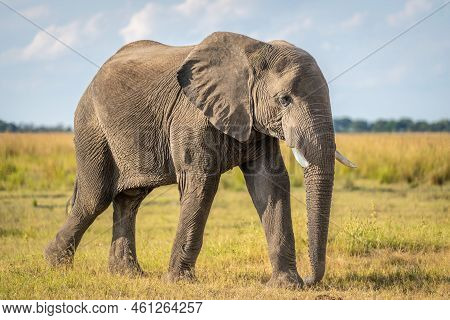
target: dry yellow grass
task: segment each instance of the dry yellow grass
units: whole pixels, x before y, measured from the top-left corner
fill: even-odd
[[[64,220],[64,205],[69,196],[75,168],[71,134],[0,135],[0,184],[4,190],[0,192],[0,299],[277,299],[393,299],[446,299],[449,295],[450,221],[449,217],[450,189],[447,178],[437,183],[431,177],[434,170],[448,170],[450,134],[364,135],[339,135],[337,140],[340,150],[360,165],[358,170],[350,172],[338,165],[330,228],[327,273],[323,282],[317,287],[299,291],[266,288],[264,284],[271,275],[264,236],[255,211],[238,170],[225,174],[206,227],[204,246],[198,260],[197,271],[199,282],[170,284],[161,279],[167,267],[179,211],[177,187],[169,186],[155,190],[145,199],[138,216],[137,227],[137,249],[141,264],[149,274],[149,278],[137,279],[110,275],[107,271],[108,250],[111,239],[112,212],[110,208],[98,218],[82,240],[73,270],[51,270],[42,258],[42,250]],[[309,271],[306,241],[306,216],[304,204],[304,190],[301,186],[301,170],[292,164],[288,150],[284,149],[294,187],[291,200],[299,271],[304,277]],[[372,170],[378,170],[380,163],[394,167],[395,179],[381,180]],[[419,166],[423,175],[409,183],[402,176],[411,171],[400,169],[405,165],[412,168]]]
[[[73,142],[73,135],[69,133],[22,133],[18,134],[2,133],[0,136],[0,190],[17,190],[21,189],[34,190],[69,190],[73,184],[76,170]]]
[[[352,177],[359,178],[372,179],[382,183],[405,182],[415,185],[421,183],[441,185],[450,180],[450,133],[410,133],[402,134],[394,133],[392,134],[343,134],[337,135],[336,144],[342,152],[359,164],[358,170],[352,170],[339,166],[336,173],[338,179],[346,176],[350,173]]]
[[[420,184],[442,185],[450,180],[450,133],[408,133],[404,134],[337,134],[337,145],[340,151],[360,166],[357,170],[352,170],[340,165],[336,165],[336,179],[338,183],[343,182],[351,187],[354,179],[367,179],[382,183],[406,182],[414,186]],[[15,190],[19,189],[36,190],[48,189],[53,190],[71,190],[75,174],[75,158],[73,152],[72,134],[68,133],[42,134],[7,134],[0,134],[0,190]],[[294,186],[301,186],[303,181],[302,172],[288,148],[282,145],[283,156]],[[243,179],[238,169],[224,175],[222,185],[229,189],[240,190],[244,188]]]

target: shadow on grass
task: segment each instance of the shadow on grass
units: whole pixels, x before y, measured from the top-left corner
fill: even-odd
[[[334,277],[330,279],[328,285],[331,287],[338,288],[344,290],[356,287],[360,287],[374,290],[389,289],[396,287],[405,291],[430,288],[431,289],[439,284],[450,283],[450,276],[439,274],[433,274],[414,269],[415,270],[399,271],[385,274],[381,273],[375,273],[363,274],[355,272],[349,273],[342,277]]]
[[[65,204],[61,205],[57,204],[59,205],[43,204],[39,204],[35,203],[37,204],[33,204],[33,207],[39,209],[45,209],[52,210],[58,208],[66,208],[66,206]]]
[[[11,199],[16,199],[37,198],[54,199],[61,198],[67,198],[70,196],[70,192],[64,193],[35,193],[13,194],[14,191],[5,191],[7,192],[2,192],[0,196],[0,200]]]
[[[317,295],[314,299],[315,300],[343,300],[343,298],[339,296],[335,296],[327,294],[321,294]]]
[[[16,228],[1,228],[0,226],[0,237],[19,237],[23,235],[24,233],[24,232]]]
[[[345,185],[342,187],[344,190],[353,191],[358,191],[372,193],[378,192],[383,193],[392,193],[405,194],[405,192],[404,191],[400,191],[390,187],[380,186],[363,186],[357,185],[351,186]]]

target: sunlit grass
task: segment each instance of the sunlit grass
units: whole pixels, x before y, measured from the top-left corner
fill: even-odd
[[[336,165],[336,182],[345,182],[348,188],[354,188],[354,179],[367,179],[386,184],[404,182],[412,186],[420,184],[441,185],[450,181],[450,133],[429,133],[423,134],[407,133],[405,134],[338,134],[336,139],[338,149],[359,166],[357,170],[352,170],[340,165]],[[0,190],[14,190],[18,189],[37,190],[71,190],[73,183],[76,169],[73,144],[73,137],[71,133],[53,134],[8,134],[0,134]],[[302,172],[289,149],[282,143],[282,153],[290,175],[292,186],[303,186]],[[245,190],[245,185],[240,169],[236,168],[224,174],[221,181],[223,187],[234,190]]]
[[[143,202],[137,220],[137,247],[140,264],[150,275],[146,278],[133,278],[110,275],[107,270],[109,247],[111,241],[112,209],[108,208],[88,230],[79,247],[73,270],[52,270],[46,264],[42,255],[43,248],[54,236],[65,219],[65,205],[71,191],[75,169],[71,134],[24,135],[0,135],[1,185],[4,190],[0,192],[0,299],[299,299],[386,299],[395,298],[418,299],[446,299],[450,290],[449,268],[450,264],[450,221],[449,217],[450,185],[433,183],[431,172],[448,164],[449,158],[442,158],[449,152],[443,142],[448,141],[448,135],[338,135],[338,146],[343,153],[359,164],[359,169],[351,172],[337,165],[337,178],[334,194],[328,245],[326,277],[318,287],[297,291],[267,288],[264,284],[270,277],[271,268],[267,254],[266,241],[256,212],[238,170],[226,174],[215,200],[206,228],[203,248],[197,263],[198,283],[167,283],[162,279],[166,271],[179,216],[178,192],[176,186],[168,186],[154,190]],[[283,149],[293,184],[291,201],[299,272],[303,277],[309,273],[307,249],[305,197],[301,179],[293,181],[292,177],[301,177],[301,170],[291,167],[288,150]],[[376,171],[379,163],[371,158],[383,158],[397,168],[402,164],[421,163],[425,174],[410,182],[394,171],[396,178],[386,182],[364,166],[369,166]],[[4,161],[15,167],[13,177],[24,171],[22,178],[12,178],[5,168]],[[386,140],[393,139],[392,145],[382,145]],[[397,149],[403,152],[403,156],[393,154]],[[418,148],[427,150],[419,153]]]
[[[18,134],[2,133],[0,136],[0,190],[15,190],[20,189],[37,190],[48,189],[53,190],[70,189],[73,184],[76,170],[72,133],[28,133]]]
[[[424,183],[438,185],[442,185],[450,180],[450,133],[417,133],[397,134],[343,134],[337,135],[336,142],[338,148],[347,156],[358,164],[358,170],[352,170],[341,166],[337,167],[336,173],[337,179],[343,178],[349,175],[354,178],[372,179],[382,183],[404,182],[415,185]]]
[[[148,278],[138,279],[110,275],[107,270],[108,255],[111,238],[112,212],[110,208],[99,217],[84,237],[77,254],[73,270],[52,270],[45,263],[41,252],[48,241],[52,239],[65,218],[64,206],[69,193],[41,192],[0,192],[0,236],[2,243],[0,247],[0,299],[32,299],[36,298],[63,299],[75,298],[84,299],[169,299],[220,299],[300,299],[333,298],[353,299],[368,298],[447,298],[450,287],[449,268],[449,237],[450,223],[448,213],[449,187],[419,187],[412,189],[406,186],[395,186],[388,190],[372,188],[370,183],[361,182],[359,191],[345,190],[338,186],[335,191],[327,257],[327,276],[318,287],[301,291],[265,288],[264,282],[269,279],[271,269],[267,254],[266,243],[256,212],[246,191],[219,190],[207,224],[203,248],[197,264],[198,283],[169,284],[162,279],[167,269],[171,248],[177,225],[179,208],[177,187],[170,186],[155,190],[145,199],[138,216],[137,227],[137,249],[141,265],[149,274]],[[299,271],[304,276],[309,273],[306,239],[306,218],[303,188],[294,188],[292,192],[292,207]]]

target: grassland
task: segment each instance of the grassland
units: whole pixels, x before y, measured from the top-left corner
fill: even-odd
[[[450,291],[450,221],[449,217],[450,191],[450,134],[392,134],[338,135],[337,142],[340,150],[360,166],[355,172],[338,165],[330,229],[327,271],[324,281],[316,287],[298,291],[265,288],[264,282],[271,276],[265,241],[257,215],[237,169],[224,175],[206,227],[204,245],[197,264],[199,282],[170,284],[161,279],[166,270],[177,223],[179,207],[176,185],[155,190],[143,202],[137,221],[137,249],[141,265],[150,275],[145,279],[109,275],[107,271],[108,250],[111,239],[112,208],[99,217],[83,238],[72,270],[51,270],[42,259],[42,251],[65,218],[64,207],[71,190],[75,169],[71,134],[2,134],[0,139],[0,299],[280,299],[447,299]],[[284,149],[293,187],[291,200],[299,270],[302,276],[309,273],[306,239],[306,217],[301,172]]]

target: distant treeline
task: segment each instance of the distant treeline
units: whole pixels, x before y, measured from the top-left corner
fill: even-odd
[[[43,125],[25,124],[18,124],[10,123],[0,120],[0,132],[69,132],[73,129],[69,126],[65,126],[61,124],[52,126]]]
[[[397,120],[382,120],[382,119],[371,122],[364,120],[353,120],[349,118],[336,118],[334,121],[335,132],[339,132],[450,132],[450,121],[446,119],[433,122],[421,121],[415,121],[405,118]]]
[[[421,121],[415,121],[405,118],[397,120],[378,120],[371,122],[364,120],[354,120],[345,117],[343,118],[338,118],[334,120],[335,132],[450,132],[450,120],[446,119],[433,122]],[[69,126],[59,125],[51,126],[27,124],[18,124],[10,123],[0,120],[0,132],[69,132],[73,129]]]

